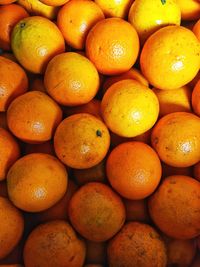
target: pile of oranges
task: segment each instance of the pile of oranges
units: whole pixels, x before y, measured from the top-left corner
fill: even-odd
[[[200,0],[25,0],[0,0],[0,267],[168,267],[200,267]]]

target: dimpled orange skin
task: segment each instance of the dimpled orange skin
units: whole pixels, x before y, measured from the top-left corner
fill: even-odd
[[[100,242],[105,241],[109,239],[115,235],[120,229],[123,225],[125,220],[125,208],[121,199],[110,187],[101,183],[91,182],[79,188],[79,189],[72,197],[69,204],[69,217],[71,222],[74,227],[82,236],[91,241]]]
[[[67,43],[72,47],[76,49],[83,50],[85,45],[85,41],[88,33],[91,28],[99,21],[105,18],[103,12],[97,4],[92,1],[84,0],[72,0],[63,6],[59,11],[57,19],[57,24],[63,35]]]
[[[56,25],[48,19],[40,16],[32,16],[27,18],[20,20],[15,26],[12,32],[11,37],[11,44],[12,50],[15,56],[21,65],[27,70],[31,72],[40,74],[44,72],[49,61],[56,55],[61,53],[65,51],[65,44],[64,39],[61,33]]]
[[[120,74],[124,72],[129,70],[134,64],[137,58],[139,51],[139,39],[138,35],[136,31],[131,25],[131,24],[124,20],[119,18],[109,18],[100,21],[91,29],[87,37],[86,42],[86,54],[89,59],[94,63],[100,73],[107,75],[113,75]]]
[[[11,104],[8,109],[7,114],[7,118],[8,126],[11,132],[17,137],[25,142],[30,143],[39,143],[50,140],[52,137],[55,129],[60,122],[62,118],[62,113],[61,109],[54,100],[44,93],[37,91],[32,91],[25,94],[15,99]]]
[[[192,104],[193,110],[196,115],[200,116],[200,100],[199,102],[200,96],[200,79],[199,79],[194,88],[192,92]]]
[[[22,236],[24,229],[24,221],[22,213],[6,198],[2,197],[0,197],[0,219],[1,217],[0,226],[0,236],[1,242],[0,259],[2,259],[8,255],[14,248],[20,240]]]
[[[100,84],[99,77],[98,73],[93,63],[88,59],[86,57],[74,52],[67,52],[56,56],[50,61],[47,67],[44,78],[44,83],[48,94],[60,104],[68,106],[75,106],[87,103],[93,99],[97,92]]]
[[[161,184],[157,190],[149,199],[148,203],[150,215],[153,221],[158,228],[164,233],[169,236],[173,238],[180,239],[190,239],[196,237],[200,234],[199,221],[200,223],[200,182],[188,176],[177,175],[173,175],[168,177],[163,180]]]
[[[34,212],[41,211],[47,209],[51,207],[59,201],[64,195],[67,189],[68,175],[66,170],[63,164],[56,158],[50,155],[41,153],[34,153],[25,156],[16,161],[9,170],[7,177],[8,194],[11,201],[19,208],[26,211],[30,212]]]
[[[184,27],[180,26],[167,26],[157,31],[149,37],[145,43],[141,52],[140,60],[140,64],[143,75],[146,77],[150,84],[159,89],[167,90],[180,88],[190,82],[195,76],[198,73],[200,65],[200,44],[192,31]]]
[[[106,155],[108,151],[110,144],[110,137],[108,129],[102,121],[92,115],[85,113],[81,113],[79,114],[71,115],[60,123],[55,133],[54,140],[54,146],[57,157],[64,163],[68,166],[74,168],[80,169],[84,169],[92,167],[96,165],[102,161]]]
[[[132,222],[125,224],[118,234],[114,238],[109,241],[107,251],[109,266],[112,267],[120,267],[122,266],[131,267],[135,266],[140,267],[148,267],[150,266],[165,267],[167,262],[166,250],[165,245],[160,236],[154,228],[149,225],[141,223],[135,222]]]
[[[187,167],[191,166],[200,161],[200,118],[192,113],[182,112],[174,112],[176,113],[171,113],[163,117],[158,121],[153,129],[151,138],[152,146],[156,151],[163,162],[171,166],[176,167]]]
[[[101,105],[102,116],[107,126],[111,131],[120,136],[127,137],[134,137],[138,135],[142,134],[151,128],[155,123],[158,117],[159,109],[159,103],[157,98],[155,94],[147,87],[134,80],[124,80],[117,82],[110,87],[108,89],[104,95],[102,100]]]
[[[24,263],[26,267],[34,267],[38,266],[45,267],[64,267],[68,266],[73,267],[82,267],[84,262],[86,250],[85,246],[85,242],[79,239],[77,235],[71,226],[66,221],[62,220],[54,220],[38,226],[31,232],[26,241],[23,254],[24,256]]]
[[[11,133],[6,130],[2,128],[0,128],[0,155],[1,153],[0,162],[0,181],[6,179],[6,176],[9,169],[12,165],[20,156],[20,148],[17,142],[11,134]]]
[[[0,85],[0,111],[6,111],[9,105],[12,101],[14,99],[18,96],[21,95],[27,91],[28,87],[28,79],[26,74],[22,67],[18,64],[8,59],[1,56],[0,57],[0,78],[1,76]]]
[[[200,42],[200,18],[195,24],[192,30],[193,30],[194,33]]]

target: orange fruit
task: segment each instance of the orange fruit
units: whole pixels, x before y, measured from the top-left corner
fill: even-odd
[[[69,204],[69,217],[71,222],[73,226],[82,236],[91,241],[100,242],[105,241],[109,239],[115,235],[120,229],[124,223],[125,219],[125,209],[123,203],[121,199],[110,187],[106,185],[101,183],[92,182],[86,184],[79,188],[72,197]]]
[[[5,179],[8,171],[9,169],[12,165],[20,156],[20,148],[17,142],[13,136],[6,130],[2,128],[0,128],[0,155],[1,153],[0,162],[0,181]]]
[[[59,201],[64,195],[66,191],[67,187],[68,176],[67,172],[65,168],[58,159],[52,156],[47,154],[38,153],[34,153],[25,156],[16,161],[9,170],[7,177],[8,194],[11,201],[19,208],[26,211],[33,212],[41,211],[47,209],[51,207]]]
[[[74,106],[78,105],[85,104],[92,100],[96,94],[99,88],[99,76],[97,71],[95,67],[92,62],[84,56],[74,52],[66,52],[68,53],[63,53],[56,56],[50,61],[48,65],[45,73],[44,80],[45,87],[49,95],[59,103],[59,104],[69,106]]]
[[[102,10],[100,8],[95,2],[88,0],[71,0],[62,7],[59,11],[57,18],[57,24],[63,35],[67,43],[72,47],[76,49],[83,50],[85,45],[85,41],[88,33],[91,28],[100,20],[104,19],[104,15]]]
[[[10,50],[10,35],[13,28],[18,21],[24,18],[29,16],[26,10],[22,7],[18,5],[14,4],[7,4],[9,5],[0,6],[0,18],[1,16],[0,25],[0,47],[4,50]]]
[[[195,24],[192,30],[193,30],[194,33],[199,41],[200,41],[200,18]]]
[[[41,0],[42,3],[48,6],[61,6],[68,2],[70,0]]]
[[[15,2],[17,0],[0,0],[0,5],[7,5]]]
[[[92,167],[96,165],[102,161],[106,155],[108,151],[110,144],[110,137],[108,129],[102,121],[92,115],[85,113],[81,113],[70,116],[61,122],[57,128],[55,133],[54,140],[54,146],[57,157],[64,163],[68,166],[74,168],[80,169],[84,169]]]
[[[109,241],[107,250],[108,258],[108,262],[110,267],[124,266],[129,267],[135,266],[140,267],[146,267],[153,266],[162,267],[166,266],[167,259],[166,254],[166,249],[163,241],[160,236],[154,228],[149,225],[136,222],[131,222],[124,225],[120,231],[114,238]]]
[[[137,58],[139,50],[139,39],[136,31],[131,25],[131,24],[124,20],[119,18],[110,18],[98,21],[89,32],[87,36],[86,43],[86,54],[90,60],[94,63],[98,71],[103,74],[108,75],[120,74],[124,72],[129,70],[134,64]]]
[[[120,136],[127,137],[134,137],[138,135],[142,134],[151,128],[155,123],[157,119],[159,111],[159,103],[157,98],[155,94],[149,88],[134,80],[128,79],[130,80],[124,80],[117,82],[110,87],[108,89],[104,95],[102,101],[101,106],[102,116],[106,124],[111,131]]]
[[[10,253],[21,239],[24,229],[24,221],[22,213],[14,206],[12,204],[7,198],[1,197],[0,198],[0,219],[1,217],[0,224],[0,236],[1,242],[0,259],[2,259]]]
[[[200,182],[188,176],[176,175],[172,175],[164,179],[161,184],[157,190],[149,199],[148,203],[150,215],[155,224],[162,232],[169,236],[173,238],[180,239],[190,239],[195,237],[199,235],[200,233],[199,223],[200,219],[200,214],[199,210],[200,204]]]
[[[153,87],[153,92],[155,93],[159,101],[159,108],[160,106],[159,116],[161,117],[170,113],[177,112],[191,112],[191,97],[192,93],[191,89],[187,86],[183,86],[183,87],[173,90],[162,90],[154,88]]]
[[[51,141],[49,141],[39,144],[31,144],[25,143],[24,146],[24,154],[27,155],[25,154],[38,153],[44,153],[52,155],[55,155],[53,144]]]
[[[12,32],[11,37],[11,44],[12,50],[15,56],[21,65],[26,69],[31,72],[36,73],[43,73],[49,61],[56,55],[61,53],[65,51],[65,46],[64,39],[61,33],[55,24],[46,18],[39,16],[32,16],[21,20],[16,24]]]
[[[199,70],[200,64],[200,45],[196,37],[192,31],[184,27],[180,26],[167,26],[157,31],[149,37],[145,43],[141,52],[140,60],[141,70],[144,75],[148,80],[150,84],[159,89],[168,90],[180,88],[190,82],[195,76]]]
[[[86,242],[86,261],[87,263],[100,264],[104,264],[106,260],[106,242],[95,242],[87,240],[85,240]]]
[[[31,232],[26,241],[24,249],[24,263],[26,267],[33,267],[37,266],[48,267],[62,267],[66,266],[75,267],[79,267],[83,266],[84,261],[85,257],[85,243],[77,237],[76,233],[70,225],[66,222],[61,220],[56,220],[58,221],[53,221],[42,224],[37,227]]]
[[[159,159],[155,151],[149,146],[141,142],[125,142],[118,146],[113,149],[109,155],[106,164],[106,173],[109,181],[112,187],[121,195],[126,198],[135,200],[139,199],[143,199],[153,193],[157,187],[160,181],[161,177],[161,164]]]
[[[200,105],[199,101],[200,95],[200,79],[199,79],[194,88],[192,92],[192,105],[194,113],[196,113],[199,117],[200,115]]]
[[[178,5],[180,6],[181,12],[181,19],[184,20],[188,21],[189,20],[195,20],[199,19],[200,9],[199,1],[197,0],[177,0]]]
[[[0,111],[6,111],[9,105],[17,96],[21,95],[27,91],[28,87],[28,80],[27,76],[25,72],[21,67],[21,66],[14,62],[8,59],[1,56],[0,57],[0,78],[1,76],[0,85]]]
[[[200,162],[199,162],[195,164],[193,168],[193,174],[194,178],[198,180],[200,183]]]
[[[153,147],[156,151],[163,162],[171,166],[178,167],[187,167],[191,166],[200,161],[200,118],[192,113],[182,112],[175,112],[164,116],[158,121],[153,129],[151,138]]]
[[[60,108],[54,100],[44,93],[37,91],[32,91],[22,95],[16,98],[11,104],[8,109],[7,114],[7,120],[8,126],[12,133],[20,139],[25,142],[32,143],[39,143],[47,141],[51,139],[55,130],[57,126],[60,122],[62,118],[62,112]]]
[[[125,19],[127,17],[128,11],[133,1],[134,0],[108,0],[110,1],[104,0],[94,0],[95,2],[96,3],[97,3],[104,13],[106,17],[116,17],[123,18]]]

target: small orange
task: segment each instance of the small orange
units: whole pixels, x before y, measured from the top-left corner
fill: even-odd
[[[163,162],[171,166],[178,167],[187,167],[191,166],[200,161],[200,118],[192,113],[182,112],[174,112],[166,115],[159,120],[158,121],[153,129],[151,138],[153,147],[156,151]]]
[[[53,6],[54,7],[61,6],[67,3],[69,0],[41,0],[42,3],[48,6]]]
[[[7,120],[8,126],[12,133],[20,139],[25,142],[32,143],[39,143],[47,141],[51,139],[55,130],[57,126],[60,122],[62,118],[62,113],[61,109],[54,100],[44,93],[37,91],[32,91],[18,97],[12,102],[8,109],[7,114]]]
[[[200,42],[200,18],[195,24],[192,30],[193,30],[194,33]]]
[[[164,233],[169,236],[173,238],[180,239],[190,239],[196,237],[200,234],[199,221],[200,223],[200,182],[188,176],[176,175],[172,175],[174,176],[169,176],[163,180],[156,192],[150,197],[148,203],[150,215],[156,226]]]
[[[200,64],[200,44],[192,31],[184,27],[180,26],[167,26],[157,31],[148,38],[143,47],[140,58],[140,63],[142,72],[148,80],[150,84],[159,89],[168,90],[180,88],[190,82],[195,76],[199,70]]]
[[[12,165],[20,156],[20,148],[17,142],[11,134],[6,130],[2,128],[0,128],[0,156],[1,154],[0,161],[0,181],[5,179],[8,171],[9,169]]]
[[[137,58],[139,51],[139,39],[136,31],[131,25],[131,24],[124,20],[119,18],[109,18],[100,21],[96,23],[94,27],[90,31],[86,40],[86,54],[90,60],[94,63],[99,72],[103,74],[108,75],[120,74],[124,72],[129,70],[134,64]]]
[[[27,76],[25,72],[20,65],[8,59],[1,56],[0,57],[0,78],[1,76],[0,85],[0,111],[6,111],[9,105],[17,96],[21,95],[27,91],[28,87],[28,80]]]
[[[18,21],[24,18],[29,16],[29,15],[26,10],[22,7],[18,5],[14,4],[10,4],[8,5],[0,6],[0,18],[1,16],[0,25],[0,47],[4,50],[10,50],[10,35],[13,28]]]
[[[0,238],[1,242],[0,259],[2,259],[10,253],[21,239],[24,229],[24,221],[22,213],[6,198],[2,197],[0,197],[0,219],[1,217],[0,224]]]
[[[92,264],[90,263],[97,264],[104,264],[106,261],[106,242],[95,242],[87,240],[86,241],[86,262]]]
[[[192,106],[195,114],[196,113],[199,117],[200,115],[200,101],[199,103],[200,95],[200,79],[199,79],[194,88],[192,92]]]
[[[120,229],[123,225],[125,220],[125,209],[122,201],[120,197],[108,186],[104,184],[95,182],[91,182],[86,184],[79,188],[72,197],[69,204],[69,217],[71,222],[73,226],[82,236],[91,241],[98,242],[106,241],[115,235]]]
[[[56,56],[50,61],[48,65],[45,73],[44,80],[45,87],[49,95],[59,103],[59,104],[69,106],[75,106],[87,103],[93,99],[97,92],[99,88],[99,76],[97,71],[95,67],[91,61],[84,56],[74,52],[66,52],[68,53],[63,53]]]
[[[100,20],[104,19],[104,15],[102,10],[100,8],[95,2],[88,0],[72,0],[67,3],[59,10],[57,18],[57,24],[63,35],[67,43],[72,47],[76,49],[83,50],[85,45],[85,41],[88,33],[91,28]]]
[[[113,149],[109,155],[106,164],[106,171],[108,179],[114,189],[121,195],[126,198],[135,200],[139,199],[143,199],[153,193],[157,187],[160,181],[161,177],[161,164],[159,159],[155,151],[149,146],[141,142],[125,142],[118,146]]]
[[[178,5],[180,6],[181,12],[181,19],[184,20],[188,21],[189,20],[195,20],[199,19],[200,13],[200,7],[199,0],[177,0]]]
[[[78,114],[72,115],[67,118],[61,122],[57,129],[55,133],[54,140],[54,145],[56,154],[60,160],[68,166],[74,168],[80,169],[84,169],[92,167],[96,165],[102,161],[106,155],[108,151],[110,144],[110,137],[108,129],[102,121],[92,115],[85,113],[80,113]]]
[[[73,267],[82,267],[84,262],[86,250],[85,247],[85,243],[79,239],[72,227],[66,222],[61,220],[56,220],[42,224],[37,227],[31,232],[26,241],[24,249],[24,263],[26,267],[34,267],[38,266],[45,267],[64,267],[68,266]]]
[[[131,222],[124,225],[120,231],[114,238],[109,241],[107,251],[108,258],[108,262],[110,267],[117,267],[122,266],[131,267],[135,266],[140,267],[148,267],[150,266],[165,267],[167,262],[166,250],[165,245],[163,241],[160,236],[154,228],[149,225],[141,223],[135,222]]]
[[[19,208],[26,211],[33,212],[41,211],[49,208],[58,202],[64,195],[66,191],[68,178],[67,172],[63,164],[56,158],[50,155],[41,153],[34,153],[25,156],[16,161],[9,170],[7,177],[8,194],[11,201]]]
[[[36,73],[43,73],[49,61],[56,55],[61,53],[65,51],[65,46],[64,39],[61,33],[55,24],[48,19],[40,16],[32,16],[27,18],[20,20],[15,26],[12,32],[11,37],[11,44],[12,50],[15,56],[21,65],[26,69],[31,72]]]
[[[157,98],[153,91],[149,89],[149,88],[134,80],[128,79],[130,80],[124,80],[117,82],[112,85],[108,89],[104,95],[102,100],[101,105],[102,116],[106,124],[111,131],[120,136],[127,137],[134,137],[138,135],[142,134],[151,128],[155,123],[157,119],[159,111],[159,103]]]
[[[6,5],[11,4],[17,1],[15,0],[0,0],[0,5]]]

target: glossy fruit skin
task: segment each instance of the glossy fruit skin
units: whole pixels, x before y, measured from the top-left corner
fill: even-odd
[[[166,90],[176,89],[181,87],[185,85],[191,81],[195,76],[199,70],[200,64],[200,45],[196,37],[193,32],[186,28],[181,26],[167,26],[157,31],[149,37],[144,46],[142,50],[140,58],[140,62],[141,70],[143,74],[148,80],[150,84],[159,89]]]
[[[200,18],[195,24],[192,30],[196,36],[199,41],[200,41]]]

